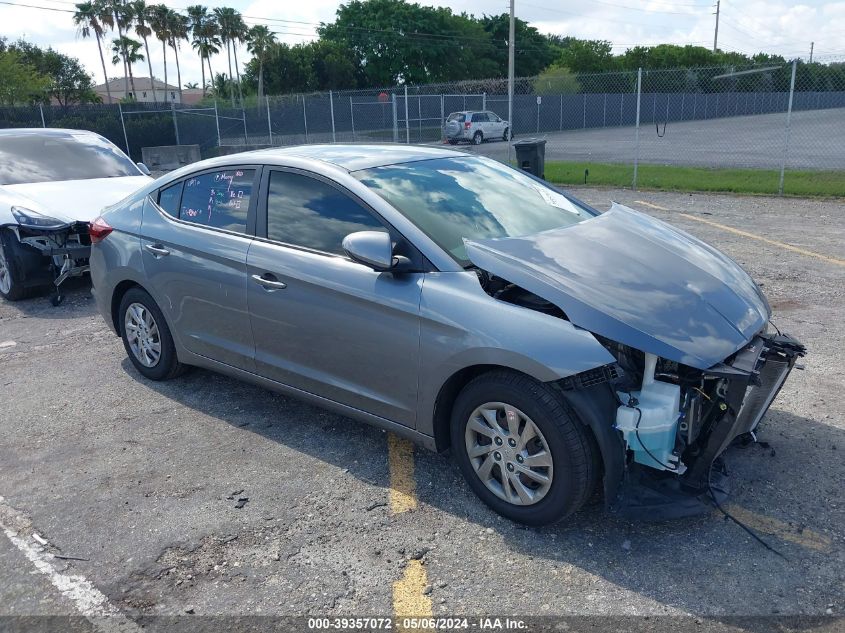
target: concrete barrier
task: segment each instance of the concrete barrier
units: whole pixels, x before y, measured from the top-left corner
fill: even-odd
[[[168,146],[142,147],[142,160],[151,171],[169,171],[201,160],[200,148],[199,145],[174,145]]]

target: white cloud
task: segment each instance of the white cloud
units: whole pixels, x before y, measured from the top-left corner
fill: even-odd
[[[677,4],[669,0],[605,0],[588,4],[549,4],[543,0],[517,1],[517,15],[533,24],[542,32],[610,40],[618,53],[630,46],[664,43],[712,45],[714,18],[709,0],[684,0]],[[815,41],[815,53],[823,59],[835,55],[845,60],[845,47],[840,34],[845,30],[845,2],[806,1],[798,5],[785,1],[741,0],[723,0],[719,42],[721,48],[751,53],[761,51],[774,52],[789,57],[808,54],[810,42]],[[103,77],[95,41],[78,39],[69,13],[0,5],[0,22],[8,39],[24,38],[43,46],[50,45],[64,53],[78,57],[99,83]],[[233,0],[229,3],[247,16],[262,18],[276,31],[279,40],[293,44],[314,39],[316,23],[333,20],[339,0]],[[489,14],[508,10],[506,1],[490,2],[483,0],[424,0],[422,4],[451,7],[456,13]],[[182,82],[200,81],[200,61],[187,42],[181,46]],[[150,40],[154,75],[163,77],[160,42]],[[110,38],[104,45],[109,76],[119,76],[122,72],[120,65],[111,65]],[[62,9],[72,8],[69,4],[55,0],[38,0],[37,4]],[[175,67],[172,51],[168,51],[168,79],[175,84]],[[214,72],[228,68],[225,54],[212,60]],[[242,66],[250,57],[242,46],[237,54]],[[141,63],[135,72],[139,77],[148,75],[146,63]],[[641,10],[626,10],[621,6],[635,7]]]

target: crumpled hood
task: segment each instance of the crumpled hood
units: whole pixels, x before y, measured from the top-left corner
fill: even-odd
[[[0,202],[5,208],[1,210],[4,218],[12,205],[24,207],[68,222],[77,221],[90,222],[98,216],[103,208],[118,202],[143,186],[152,181],[151,177],[141,175],[105,178],[19,184],[0,186]]]
[[[466,241],[467,255],[476,266],[528,290],[559,306],[573,324],[609,339],[700,369],[711,367],[739,349],[765,325],[770,315],[769,304],[749,275],[730,258],[688,234],[654,218],[614,203],[610,211],[581,223],[528,236]]]

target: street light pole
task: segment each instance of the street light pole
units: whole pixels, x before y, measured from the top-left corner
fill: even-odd
[[[508,52],[508,127],[509,125],[508,137],[512,136],[514,131],[513,110],[514,77],[515,57],[515,0],[510,0],[510,8]],[[508,147],[508,163],[510,163],[511,153],[511,145],[510,138],[507,139]]]

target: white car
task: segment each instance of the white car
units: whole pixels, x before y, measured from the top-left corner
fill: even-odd
[[[503,119],[493,112],[489,111],[462,111],[452,113],[448,116],[444,125],[444,135],[448,142],[454,145],[461,141],[469,141],[477,146],[486,140],[502,139],[506,141],[513,137],[510,128],[509,122]]]
[[[59,287],[65,279],[87,273],[90,250],[88,227],[104,207],[118,202],[152,180],[144,164],[136,164],[115,145],[100,135],[88,131],[60,129],[0,129],[0,296],[8,300],[21,299],[50,284],[56,289],[52,299],[55,306],[62,301]]]

